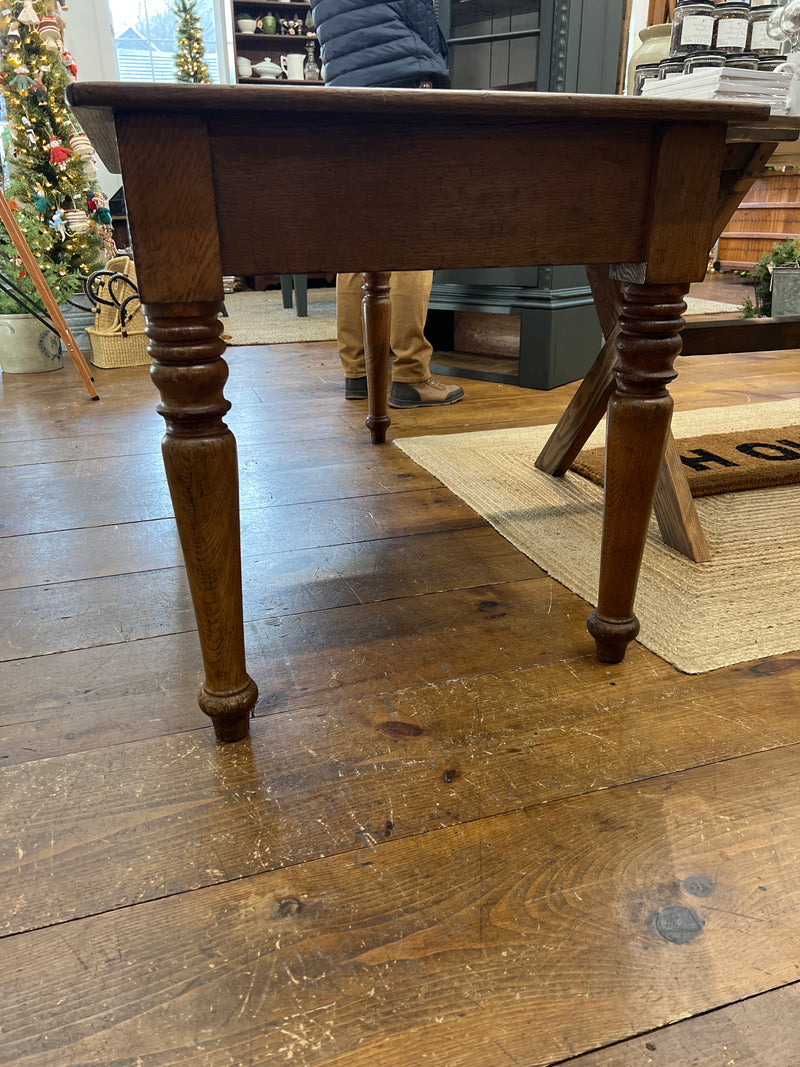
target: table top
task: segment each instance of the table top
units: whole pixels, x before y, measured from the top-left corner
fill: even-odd
[[[649,120],[679,119],[685,122],[736,122],[742,124],[761,123],[770,119],[768,106],[726,101],[663,100],[608,95],[472,90],[435,90],[375,88],[338,88],[319,85],[291,86],[275,82],[254,86],[79,82],[68,85],[67,97],[72,107],[146,111],[327,111],[384,113],[403,112],[504,115],[551,121],[560,117],[618,118]],[[783,124],[792,126],[791,116]]]

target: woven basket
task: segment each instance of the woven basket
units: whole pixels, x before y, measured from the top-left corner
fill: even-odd
[[[121,329],[102,331],[95,327],[87,327],[86,333],[89,338],[91,351],[90,363],[102,368],[114,368],[149,364],[151,360],[147,352],[147,340],[144,330],[127,330],[127,336],[123,336]]]
[[[145,320],[139,303],[134,264],[130,257],[123,256],[110,259],[104,270],[91,276],[88,283],[93,283],[90,298],[100,298],[95,307],[95,326],[86,328],[91,350],[90,362],[98,367],[109,368],[150,364],[145,333]]]

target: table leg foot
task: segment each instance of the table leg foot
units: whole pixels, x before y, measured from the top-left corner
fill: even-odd
[[[603,662],[610,663],[619,663],[624,659],[628,644],[635,639],[639,631],[639,620],[634,616],[624,621],[604,619],[596,610],[590,614],[587,623],[587,629],[595,641],[597,657]]]
[[[371,442],[374,444],[381,444],[385,443],[387,430],[391,423],[391,419],[387,416],[375,416],[369,415],[366,420],[366,425],[370,432],[371,436]]]
[[[247,684],[237,693],[228,693],[222,694],[210,692],[206,685],[201,686],[198,699],[201,708],[212,720],[216,739],[220,742],[233,742],[244,739],[248,735],[251,710],[257,701],[258,691],[256,684],[249,678]]]

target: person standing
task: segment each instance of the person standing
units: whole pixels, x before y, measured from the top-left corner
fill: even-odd
[[[356,87],[447,88],[450,84],[447,61],[448,51],[437,22],[432,0],[309,0],[320,45],[323,77],[326,85]],[[430,376],[429,364],[434,350],[423,334],[433,276],[433,271],[391,272],[390,287],[391,318],[390,346],[394,355],[389,406],[394,408],[423,407],[455,403],[465,395],[461,386],[447,386]],[[337,274],[337,327],[339,355],[345,372],[345,396],[349,399],[367,398],[367,389],[361,309],[363,280],[360,273]]]

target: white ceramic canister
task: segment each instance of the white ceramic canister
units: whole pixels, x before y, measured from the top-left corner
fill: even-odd
[[[39,373],[63,368],[60,338],[30,314],[13,314],[0,316],[0,369],[5,373]]]
[[[658,63],[669,55],[671,34],[671,24],[659,24],[642,29],[638,35],[642,43],[631,56],[628,67],[626,94],[630,96],[634,95],[634,82],[636,66],[647,63]]]

